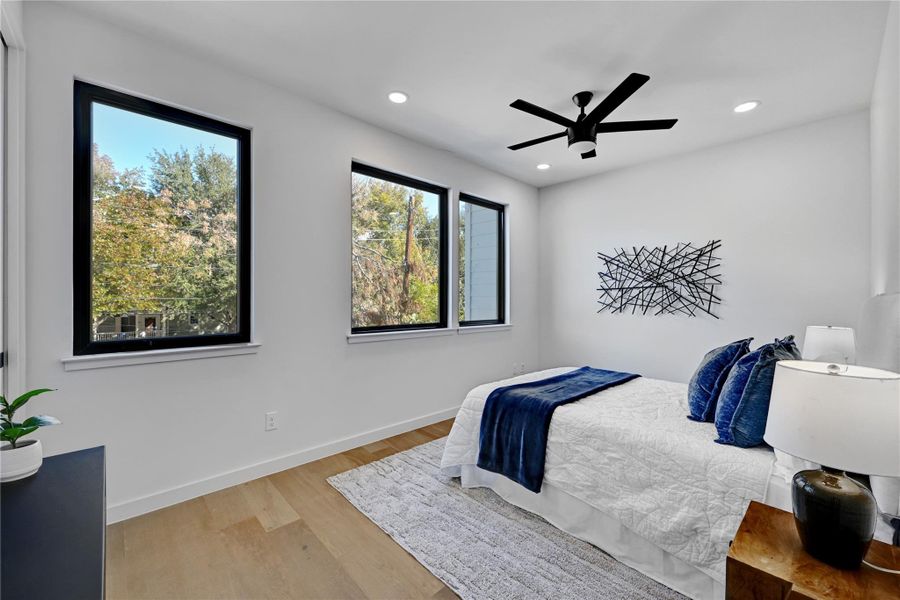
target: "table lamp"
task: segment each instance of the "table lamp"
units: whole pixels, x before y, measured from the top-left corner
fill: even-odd
[[[807,326],[802,353],[803,359],[813,361],[824,361],[845,364],[852,364],[856,362],[855,340],[854,329],[847,327],[825,326]]]
[[[777,362],[764,439],[769,445],[788,454],[823,465],[821,469],[799,471],[793,477],[792,500],[795,523],[804,549],[814,557],[834,567],[852,570],[859,567],[872,540],[878,514],[875,499],[866,487],[846,475],[845,471],[892,477],[900,476],[900,374],[872,368],[806,361],[789,360]]]

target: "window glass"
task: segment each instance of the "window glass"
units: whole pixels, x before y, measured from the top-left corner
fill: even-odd
[[[166,106],[160,115],[146,114],[157,104],[91,86],[80,98],[89,130],[81,129],[80,149],[89,151],[89,206],[80,206],[79,214],[90,218],[89,229],[76,231],[76,252],[89,249],[88,281],[76,281],[76,295],[87,302],[87,314],[76,314],[76,328],[82,327],[81,344],[91,351],[142,349],[171,346],[159,340],[212,337],[236,342],[235,335],[247,339],[249,323],[242,323],[241,306],[241,254],[239,145],[249,145],[249,137],[236,137],[171,119],[172,113],[185,119],[207,120]],[[106,93],[111,94],[115,104],[106,102]],[[132,99],[135,111],[127,104]]]
[[[459,205],[458,249],[459,253],[459,320],[461,325],[499,323],[504,322],[504,306],[503,215],[503,206],[461,194]]]
[[[356,332],[446,326],[446,317],[444,294],[444,243],[446,190],[361,165],[354,165],[352,177],[352,330]]]

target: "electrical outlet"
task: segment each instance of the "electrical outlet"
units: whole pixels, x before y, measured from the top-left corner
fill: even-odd
[[[278,428],[278,424],[277,419],[278,411],[274,411],[265,413],[265,430],[268,431],[276,430]]]

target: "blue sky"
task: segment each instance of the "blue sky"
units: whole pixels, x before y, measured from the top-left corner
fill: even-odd
[[[200,145],[236,159],[237,143],[235,139],[149,117],[98,103],[93,103],[93,142],[97,144],[99,153],[109,155],[118,171],[143,166],[146,175],[149,171],[150,162],[147,157],[156,149],[174,152],[184,148],[192,151]]]

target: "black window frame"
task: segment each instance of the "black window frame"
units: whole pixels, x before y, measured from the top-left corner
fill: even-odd
[[[73,265],[73,352],[75,356],[210,346],[251,342],[251,130],[164,104],[85,82],[74,80],[74,129],[73,194],[74,198]],[[237,141],[236,168],[237,172],[236,197],[237,227],[237,273],[238,330],[233,333],[101,341],[91,339],[92,253],[92,107],[95,102],[134,113],[232,138]]]
[[[459,326],[464,327],[506,324],[506,218],[505,205],[465,193],[460,192],[458,201],[497,211],[498,215],[498,267],[497,296],[498,318],[467,321],[460,319]]]
[[[448,287],[449,255],[448,244],[449,224],[449,189],[441,186],[389,171],[356,161],[351,162],[351,177],[356,174],[372,177],[437,195],[439,199],[439,259],[438,286],[439,300],[438,305],[439,321],[432,323],[422,323],[355,327],[352,323],[353,300],[352,283],[352,268],[351,273],[351,335],[359,334],[444,329],[448,328],[449,298]],[[351,233],[352,231],[352,207],[351,209]]]

